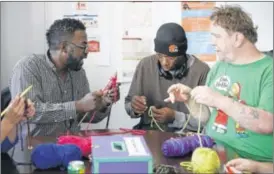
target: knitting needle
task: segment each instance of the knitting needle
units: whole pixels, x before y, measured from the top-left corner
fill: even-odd
[[[26,93],[30,91],[32,87],[32,85],[31,85],[23,91],[20,95],[20,97],[23,97]],[[1,117],[6,114],[7,110],[8,112],[8,107],[2,112],[1,113]]]
[[[78,124],[79,127],[80,125],[89,113],[90,112],[86,112],[82,119],[81,120]]]
[[[31,144],[30,128],[29,122],[29,118],[27,118],[27,130],[28,138],[27,136],[28,140],[28,149],[31,150],[33,148]],[[25,107],[27,110],[27,103],[28,105],[27,100],[25,100],[25,104],[26,102]]]

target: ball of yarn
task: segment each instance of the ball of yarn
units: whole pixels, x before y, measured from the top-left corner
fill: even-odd
[[[212,149],[208,148],[196,148],[192,155],[191,161],[192,169],[193,173],[201,174],[208,173],[216,173],[219,171],[221,164],[219,157],[216,151]]]
[[[31,160],[34,166],[39,169],[48,169],[58,167],[63,167],[67,168],[68,165],[70,161],[79,160],[81,160],[82,156],[82,154],[80,148],[74,145],[70,144],[63,145],[59,145],[52,143],[46,143],[48,144],[43,144],[39,145],[33,149],[31,156]]]
[[[80,148],[83,156],[88,157],[91,153],[92,140],[91,137],[82,137],[70,135],[66,135],[64,136],[60,136],[57,141],[57,144],[73,144]]]
[[[194,136],[189,136],[185,137],[175,138],[167,140],[162,144],[162,152],[164,156],[169,157],[183,156],[188,154],[193,151],[200,146],[198,135],[192,135]],[[214,142],[209,136],[205,135],[200,135],[202,141],[203,147],[209,147],[209,148],[213,147],[214,143]]]

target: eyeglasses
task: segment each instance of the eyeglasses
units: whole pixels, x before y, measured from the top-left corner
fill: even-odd
[[[71,42],[67,42],[75,46],[76,47],[81,48],[79,49],[83,49],[84,53],[88,54],[87,53],[89,52],[88,47],[89,49],[88,45],[85,46],[76,44]]]
[[[159,60],[163,60],[164,58],[174,61],[172,60],[176,60],[177,57],[173,57],[167,56],[163,54],[157,53],[157,56]]]

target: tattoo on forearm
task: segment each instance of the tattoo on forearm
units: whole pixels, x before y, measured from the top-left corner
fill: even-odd
[[[259,114],[257,110],[255,109],[251,109],[250,115],[253,116],[254,119],[258,119],[259,118]]]
[[[246,112],[245,111],[245,107],[242,107],[240,113],[241,114],[245,114]]]

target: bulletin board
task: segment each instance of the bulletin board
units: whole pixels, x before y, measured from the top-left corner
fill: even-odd
[[[181,24],[184,29],[186,33],[186,36],[188,40],[188,48],[187,52],[188,54],[192,54],[199,58],[201,60],[207,62],[215,62],[216,60],[216,53],[215,49],[212,45],[211,41],[210,24],[210,18],[209,18],[212,13],[215,6],[215,2],[182,2],[181,5],[181,11],[182,9],[181,18]]]

